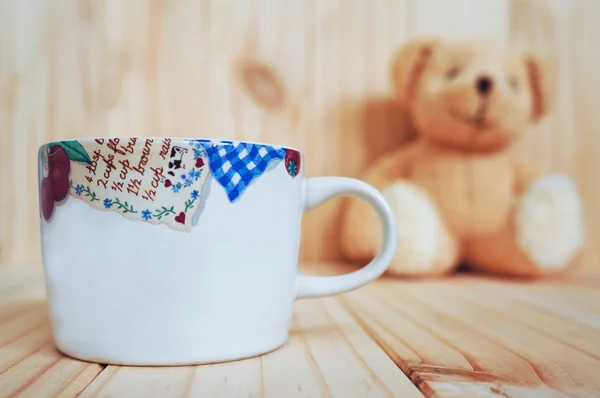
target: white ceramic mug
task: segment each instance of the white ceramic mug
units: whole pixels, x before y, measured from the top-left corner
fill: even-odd
[[[211,363],[246,358],[266,353],[283,345],[288,336],[294,300],[344,293],[378,278],[387,268],[396,249],[396,232],[390,208],[381,194],[372,187],[357,180],[338,177],[303,178],[304,158],[297,150],[264,144],[198,139],[137,137],[84,139],[47,143],[39,150],[40,205],[42,250],[49,309],[55,343],[58,349],[70,356],[97,363],[131,365],[177,365]],[[372,205],[381,218],[383,230],[383,247],[377,257],[364,268],[341,276],[308,276],[297,274],[302,215],[305,211],[336,195],[350,195],[360,197]]]

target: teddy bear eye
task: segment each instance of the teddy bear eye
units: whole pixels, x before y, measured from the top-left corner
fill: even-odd
[[[453,79],[457,77],[458,76],[460,72],[460,68],[458,67],[453,67],[447,71],[445,75],[447,79]]]
[[[518,80],[514,77],[509,77],[508,82],[509,86],[515,90],[516,90],[519,88],[519,84]]]

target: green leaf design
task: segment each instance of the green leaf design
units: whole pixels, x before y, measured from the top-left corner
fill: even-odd
[[[170,214],[175,214],[174,207],[172,205],[170,209],[168,209],[164,206],[163,205],[161,209],[156,209],[155,212],[154,217],[157,217],[158,220],[160,220],[164,217],[168,216]]]
[[[98,201],[99,200],[96,196],[95,192],[91,191],[90,187],[88,186],[87,186],[84,188],[85,196],[90,197],[90,202]]]
[[[68,158],[73,161],[76,161],[90,164],[93,162],[83,146],[77,141],[73,140],[74,141],[62,141],[56,142],[50,145],[50,147],[59,146],[63,148],[67,154]]]
[[[129,205],[127,201],[123,203],[120,202],[119,198],[115,198],[113,201],[113,204],[116,205],[119,210],[123,213],[137,213],[139,212],[134,209],[133,205]]]

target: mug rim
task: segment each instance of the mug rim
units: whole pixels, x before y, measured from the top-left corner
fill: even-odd
[[[160,140],[169,139],[173,141],[184,141],[195,140],[210,141],[212,144],[221,146],[235,144],[243,144],[261,146],[266,146],[295,151],[301,154],[303,154],[301,150],[291,146],[265,142],[242,140],[199,137],[186,137],[164,136],[97,136],[95,137],[86,137],[62,139],[55,140],[46,142],[40,145],[40,149],[53,144],[61,142],[89,142],[97,140],[108,140],[112,139],[127,140],[134,138],[137,140],[148,139]]]

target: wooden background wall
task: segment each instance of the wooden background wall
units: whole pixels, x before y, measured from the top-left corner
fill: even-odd
[[[596,204],[600,198],[600,54],[594,41],[600,32],[600,1],[591,0],[261,0],[0,0],[0,260],[5,264],[40,264],[35,156],[38,145],[49,140],[90,136],[145,135],[198,136],[273,142],[302,148],[307,158],[307,175],[355,175],[374,157],[403,140],[396,132],[403,120],[389,103],[388,69],[390,53],[409,38],[422,34],[448,37],[486,37],[552,58],[559,84],[554,115],[517,147],[539,161],[546,169],[570,172],[577,178],[585,198],[588,216],[590,245],[587,255],[588,264],[600,264],[600,214]],[[329,260],[339,258],[335,240],[338,201],[333,201],[305,215],[302,254],[305,260]]]

